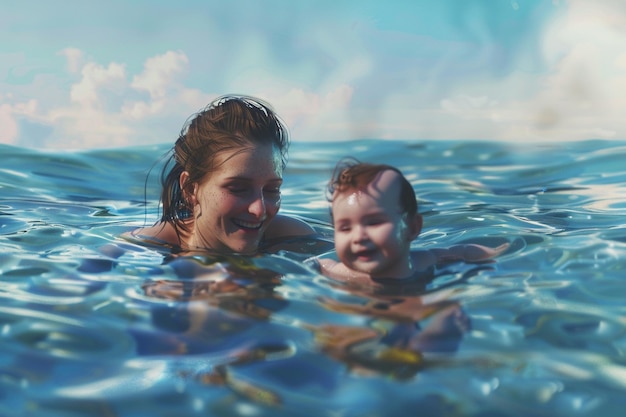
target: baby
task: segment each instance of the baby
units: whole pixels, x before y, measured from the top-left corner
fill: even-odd
[[[328,187],[328,197],[331,204],[331,213],[334,229],[335,248],[339,262],[324,258],[319,259],[322,274],[337,280],[368,284],[373,284],[375,280],[393,278],[398,279],[414,277],[438,264],[457,261],[476,262],[487,260],[500,254],[510,247],[508,243],[492,248],[474,244],[455,245],[446,249],[411,250],[411,243],[420,233],[422,226],[422,216],[417,213],[417,203],[413,187],[398,169],[389,165],[364,163],[353,160],[342,160],[337,166]]]

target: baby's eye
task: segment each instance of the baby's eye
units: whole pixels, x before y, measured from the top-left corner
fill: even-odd
[[[280,187],[269,187],[264,189],[264,192],[271,194],[280,194],[281,192],[281,191]]]

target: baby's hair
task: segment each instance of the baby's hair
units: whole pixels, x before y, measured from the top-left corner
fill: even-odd
[[[414,189],[410,183],[398,168],[385,164],[374,164],[360,161],[354,158],[343,158],[337,163],[332,176],[328,184],[326,197],[329,202],[333,202],[333,196],[337,193],[342,193],[353,190],[363,190],[381,173],[388,170],[398,173],[401,186],[400,197],[399,203],[402,209],[402,212],[408,214],[410,218],[417,213],[418,206]]]

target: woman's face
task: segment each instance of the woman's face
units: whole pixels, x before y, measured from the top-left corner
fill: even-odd
[[[200,183],[194,186],[194,226],[188,248],[209,248],[219,252],[251,254],[256,252],[265,232],[279,210],[281,198],[280,189],[282,182],[282,168],[280,151],[271,144],[250,144],[242,150],[222,152],[215,157],[218,168]]]

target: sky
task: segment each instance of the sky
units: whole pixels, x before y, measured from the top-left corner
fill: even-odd
[[[110,0],[0,1],[0,143],[37,149],[91,149],[173,143],[188,117],[222,94],[248,94],[268,101],[288,125],[292,141],[332,141],[360,139],[434,140],[461,139],[538,143],[592,139],[626,139],[626,2],[622,0],[235,0]]]

